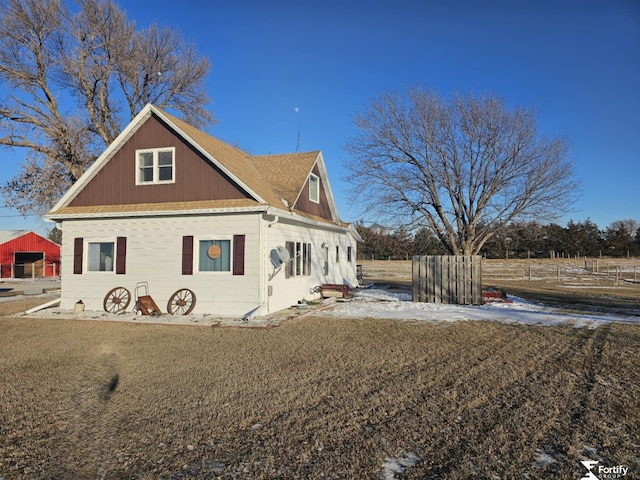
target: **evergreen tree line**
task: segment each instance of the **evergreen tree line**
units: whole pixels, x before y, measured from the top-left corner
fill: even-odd
[[[481,253],[484,258],[537,258],[588,257],[617,257],[640,256],[640,223],[633,220],[616,221],[603,230],[589,220],[581,222],[570,221],[565,228],[554,223],[543,225],[536,222],[528,222],[512,223],[497,231],[484,245]],[[361,222],[356,224],[356,228],[363,240],[358,249],[358,258],[371,260],[392,259],[409,259],[415,255],[446,255],[447,251],[438,239],[430,230],[423,228],[413,233],[403,228],[392,230],[377,226],[367,227]]]

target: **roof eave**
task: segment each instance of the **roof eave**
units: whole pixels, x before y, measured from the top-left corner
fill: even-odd
[[[97,212],[57,214],[54,212],[46,216],[44,220],[55,222],[67,220],[78,219],[109,218],[164,216],[195,215],[208,215],[238,213],[245,213],[264,212],[270,208],[266,205],[260,205],[253,207],[233,207],[213,208],[179,209],[132,211]]]
[[[347,232],[348,228],[344,226],[328,220],[317,220],[303,216],[295,212],[283,210],[270,209],[266,212],[275,216],[299,223],[324,229],[342,232]]]

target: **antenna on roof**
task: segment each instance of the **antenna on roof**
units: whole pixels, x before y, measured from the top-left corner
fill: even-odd
[[[297,153],[299,149],[300,139],[300,110],[298,106],[294,107],[294,111],[297,113],[298,121],[297,138],[297,142],[296,146],[295,153]]]

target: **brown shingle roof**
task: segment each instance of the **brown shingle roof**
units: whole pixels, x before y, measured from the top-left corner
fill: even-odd
[[[232,174],[249,188],[263,199],[270,205],[277,208],[283,208],[283,204],[280,199],[253,164],[248,154],[216,138],[209,135],[181,120],[163,111],[162,113],[181,130],[190,137],[207,152],[217,160]]]
[[[163,111],[164,115],[222,164],[241,181],[273,207],[280,208],[284,206],[282,199],[286,200],[289,206],[293,206],[313,167],[320,152],[316,151],[300,153],[252,156],[216,138],[209,135],[181,120]]]
[[[279,196],[287,201],[290,206],[294,204],[312,169],[319,155],[319,151],[302,153],[258,156],[251,157],[252,161],[257,168]]]

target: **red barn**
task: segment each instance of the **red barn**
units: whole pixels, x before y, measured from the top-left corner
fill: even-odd
[[[25,230],[6,230],[0,232],[0,278],[17,278],[48,277],[60,275],[60,245],[31,231]]]

